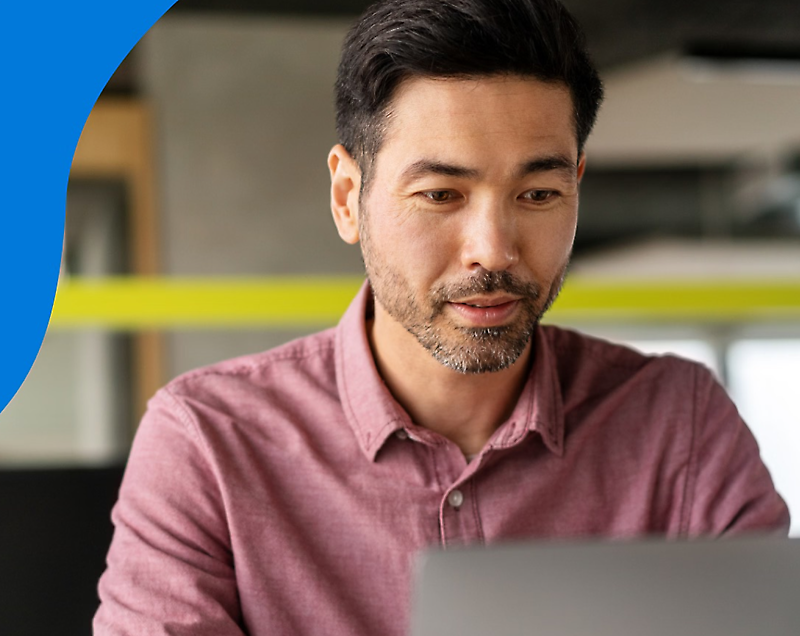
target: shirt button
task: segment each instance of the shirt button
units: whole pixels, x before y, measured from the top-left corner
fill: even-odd
[[[406,440],[410,437],[409,436],[408,432],[404,429],[400,429],[395,432],[395,436],[399,439],[402,440]]]
[[[464,500],[464,496],[461,491],[456,489],[451,491],[448,495],[447,500],[450,506],[457,509],[463,504]]]

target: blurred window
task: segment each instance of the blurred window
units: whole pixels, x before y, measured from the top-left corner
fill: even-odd
[[[793,514],[791,534],[800,537],[800,401],[797,396],[800,385],[800,339],[763,340],[743,340],[735,343],[729,348],[728,359],[730,389],[740,411],[758,440],[764,460],[770,470],[778,490],[786,500]]]

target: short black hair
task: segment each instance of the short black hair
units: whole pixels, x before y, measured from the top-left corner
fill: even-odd
[[[410,77],[470,78],[497,75],[528,76],[545,82],[563,82],[569,89],[573,100],[576,135],[579,155],[594,124],[603,95],[602,83],[587,51],[583,33],[575,19],[558,0],[379,0],[369,7],[349,32],[345,40],[336,83],[336,124],[340,142],[358,162],[366,182],[373,161],[382,143],[387,109],[399,83]]]

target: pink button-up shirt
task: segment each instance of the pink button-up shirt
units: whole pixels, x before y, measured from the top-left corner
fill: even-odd
[[[656,534],[672,538],[788,528],[788,513],[758,455],[756,443],[722,388],[704,367],[673,357],[647,357],[622,347],[547,325],[536,329],[531,375],[510,418],[501,425],[477,457],[468,462],[454,443],[414,424],[386,388],[376,370],[366,336],[364,318],[372,303],[366,285],[337,327],[267,352],[225,362],[178,377],[153,398],[136,438],[113,517],[116,530],[99,590],[102,603],[94,622],[95,634],[178,635],[204,636],[302,634],[395,636],[407,632],[412,565],[415,554],[424,547],[528,538],[626,538]]]

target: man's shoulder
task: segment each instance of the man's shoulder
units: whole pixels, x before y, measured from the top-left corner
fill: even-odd
[[[332,329],[299,339],[260,353],[242,356],[193,370],[177,377],[156,393],[150,401],[136,436],[140,444],[169,447],[176,456],[183,452],[193,455],[198,452],[226,473],[218,479],[228,482],[245,473],[260,475],[265,466],[284,467],[289,475],[293,470],[286,465],[287,449],[291,449],[292,462],[311,462],[320,449],[347,445],[351,440],[346,434],[346,419],[339,395],[336,370],[336,330]]]
[[[594,448],[600,445],[599,438],[618,449],[626,448],[635,455],[647,456],[652,452],[673,452],[682,457],[687,456],[709,392],[719,385],[711,371],[699,363],[670,354],[647,354],[630,347],[568,329],[545,327],[543,333],[551,359],[549,366],[555,372],[568,434],[581,430],[587,435],[594,431],[598,437],[590,435]]]
[[[199,398],[203,396],[224,396],[232,392],[239,397],[241,392],[285,391],[300,390],[309,382],[324,385],[335,385],[335,349],[336,329],[332,328],[284,343],[274,348],[225,360],[186,372],[171,380],[162,390],[176,397]]]

